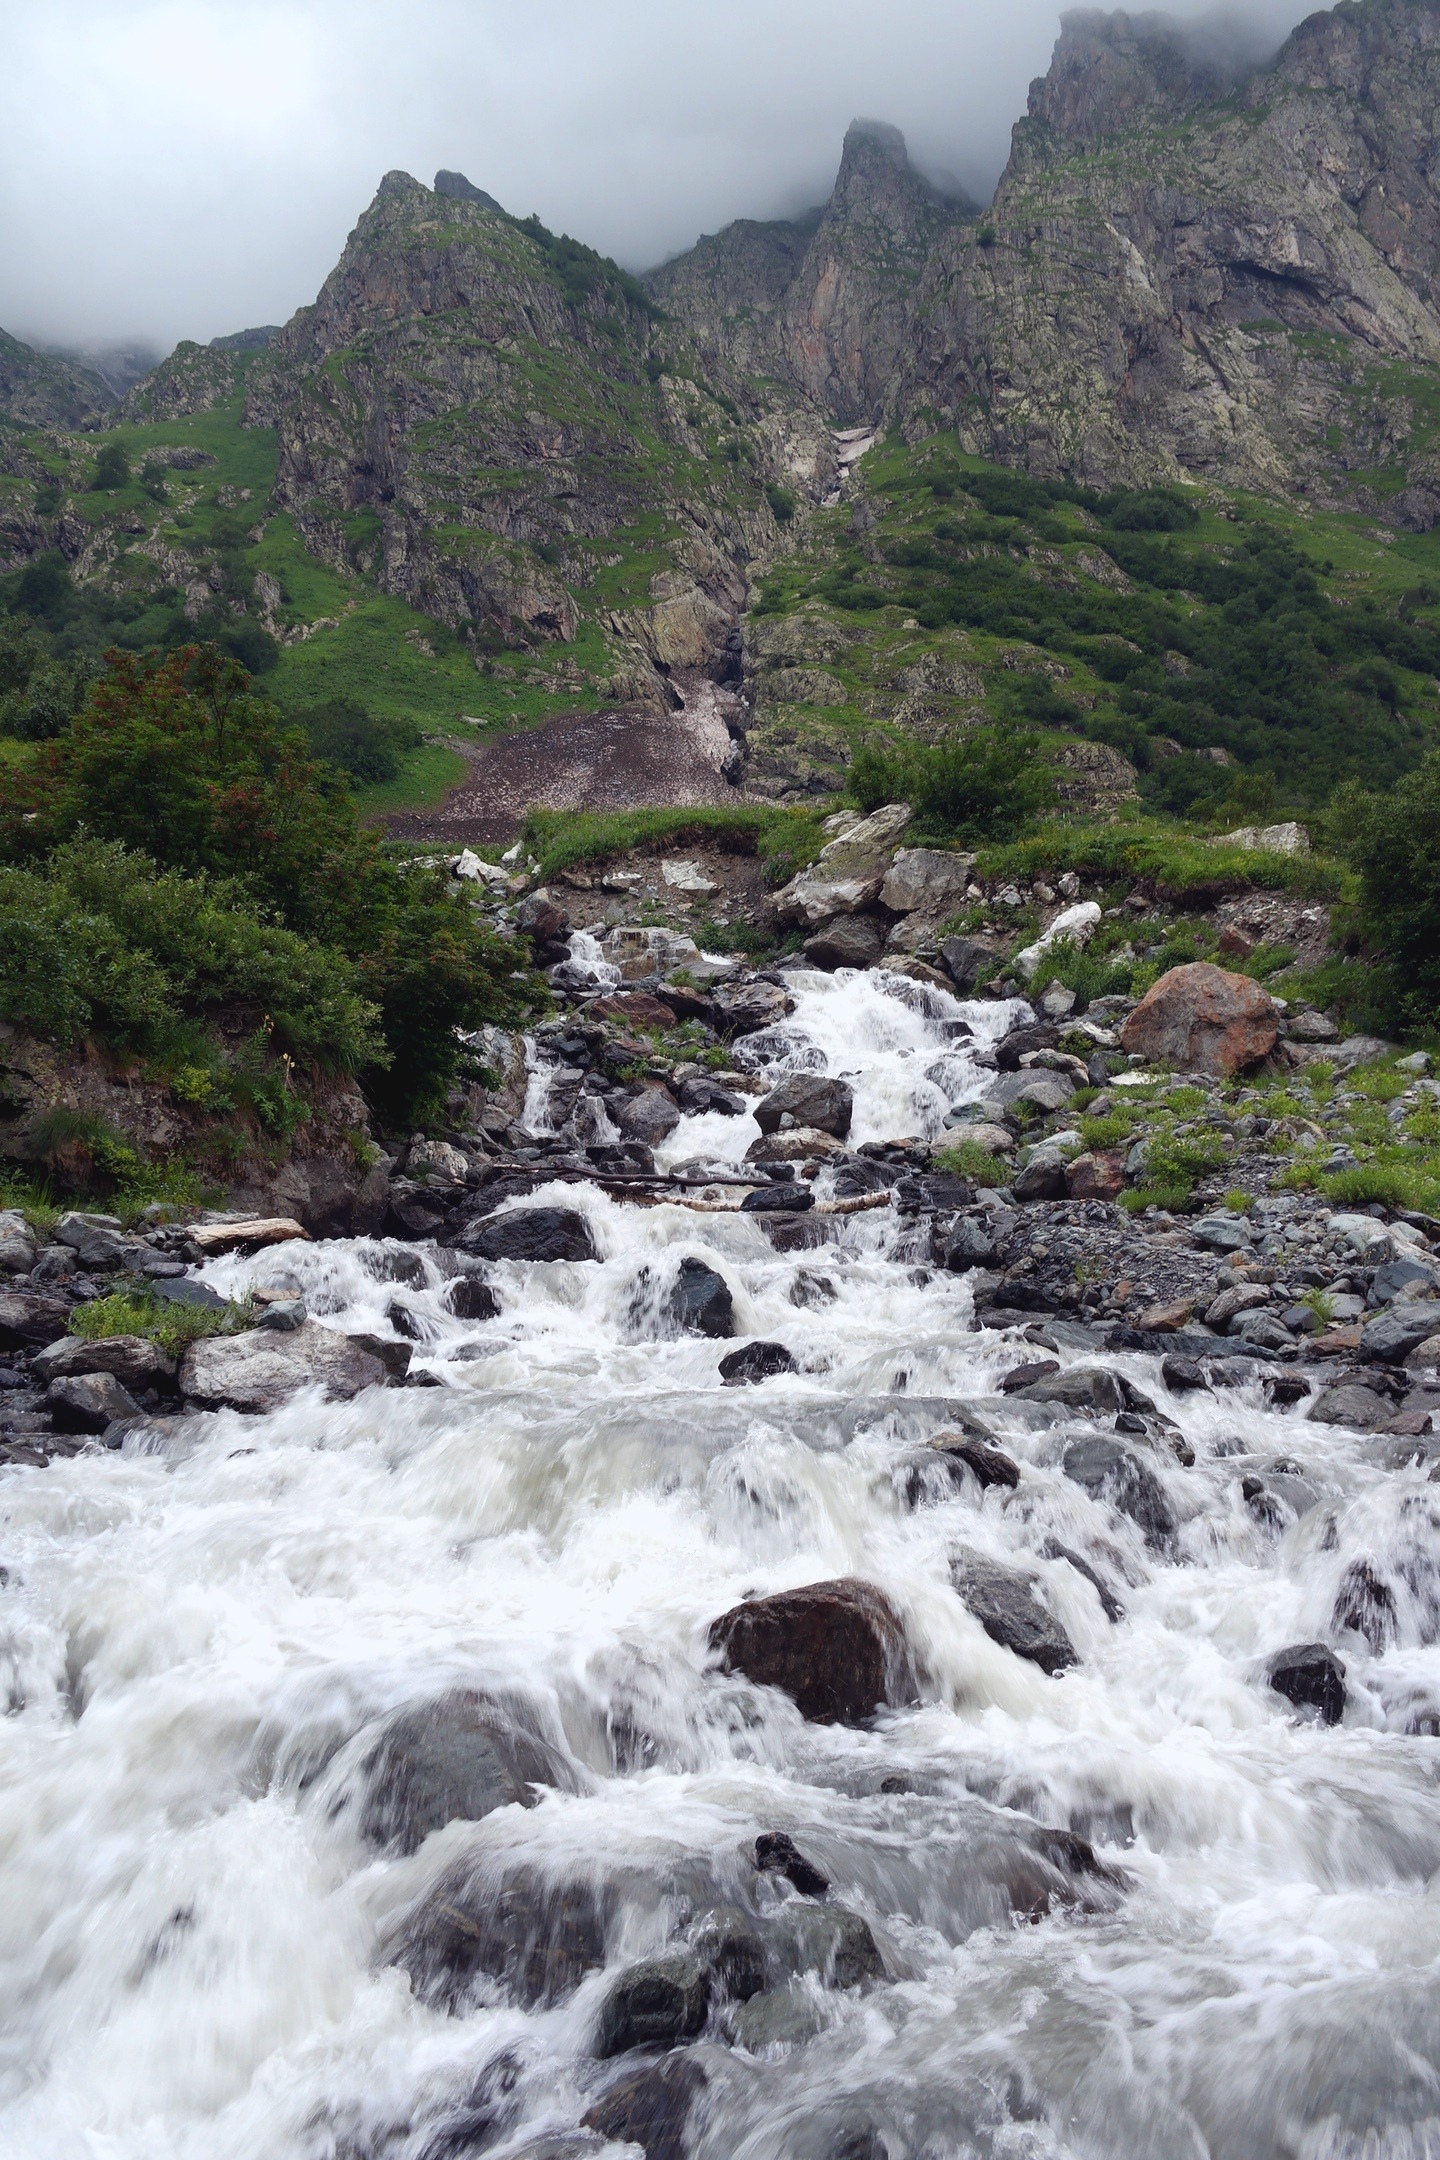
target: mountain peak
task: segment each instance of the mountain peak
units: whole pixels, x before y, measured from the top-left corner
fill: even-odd
[[[434,193],[453,199],[469,201],[493,212],[504,214],[502,205],[489,193],[473,184],[464,174],[457,171],[442,169],[435,174]]]
[[[1048,73],[1032,82],[1028,102],[1030,116],[1063,137],[1090,145],[1124,127],[1145,121],[1162,122],[1225,97],[1261,65],[1265,49],[1235,30],[1205,24],[1185,25],[1161,14],[1081,8],[1065,12]]]

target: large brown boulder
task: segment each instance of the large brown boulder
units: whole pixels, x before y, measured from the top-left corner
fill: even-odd
[[[727,1671],[742,1673],[757,1685],[777,1687],[792,1697],[806,1720],[860,1724],[884,1704],[908,1701],[913,1691],[904,1628],[887,1598],[873,1584],[845,1577],[750,1601],[731,1609],[710,1625],[709,1641]]]
[[[1270,998],[1254,981],[1203,961],[1174,968],[1159,979],[1125,1021],[1120,1038],[1125,1051],[1177,1070],[1229,1075],[1254,1063],[1272,1051],[1278,1035],[1278,1011]]]

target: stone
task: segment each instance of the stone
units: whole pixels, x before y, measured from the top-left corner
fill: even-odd
[[[1337,1725],[1344,1716],[1346,1697],[1344,1663],[1322,1643],[1293,1645],[1273,1655],[1266,1668],[1268,1684],[1298,1708],[1315,1712],[1324,1725]]]
[[[986,1268],[992,1266],[996,1258],[997,1249],[993,1235],[980,1219],[961,1216],[955,1223],[948,1237],[943,1241],[938,1256],[944,1268],[956,1272],[964,1272],[977,1267]]]
[[[928,1447],[940,1455],[955,1472],[968,1472],[983,1488],[1016,1489],[1021,1481],[1018,1465],[1002,1450],[972,1436],[951,1429],[944,1429],[931,1436]]]
[[[775,1687],[790,1696],[806,1720],[854,1725],[864,1722],[880,1707],[909,1700],[913,1685],[903,1628],[889,1600],[871,1583],[844,1577],[740,1604],[711,1624],[709,1642],[725,1671],[742,1674],[758,1686]]]
[[[674,1281],[665,1300],[665,1318],[677,1332],[722,1339],[736,1333],[732,1292],[724,1279],[715,1269],[693,1256],[685,1256],[681,1261]]]
[[[1013,1176],[1012,1187],[1016,1199],[1024,1201],[1045,1201],[1065,1198],[1067,1192],[1066,1165],[1058,1154],[1038,1148],[1028,1162]]]
[[[1244,827],[1216,837],[1212,844],[1245,850],[1293,855],[1308,853],[1311,844],[1305,827],[1297,822],[1287,821],[1272,824],[1263,828]]]
[[[482,1277],[472,1274],[463,1274],[452,1279],[445,1287],[442,1297],[445,1308],[456,1318],[475,1321],[489,1320],[498,1316],[501,1309],[500,1299],[489,1283]]]
[[[674,1008],[660,998],[643,991],[629,991],[604,995],[592,1001],[586,1009],[586,1020],[609,1020],[644,1031],[669,1031],[677,1026],[677,1016]]]
[[[1026,1400],[1061,1404],[1078,1409],[1089,1409],[1102,1414],[1122,1412],[1129,1407],[1129,1396],[1120,1376],[1106,1367],[1095,1365],[1077,1365],[1065,1371],[1042,1376],[1016,1390]]]
[[[16,1274],[28,1273],[34,1264],[39,1240],[19,1210],[3,1208],[0,1212],[0,1272]]]
[[[1228,1331],[1258,1350],[1277,1354],[1294,1348],[1294,1338],[1281,1319],[1269,1311],[1261,1310],[1240,1315]]]
[[[766,1990],[737,2007],[729,2016],[729,2027],[737,2047],[757,2056],[771,2048],[801,2044],[824,2030],[824,2016],[819,2003],[802,1979],[793,1979],[780,1987]]]
[[[762,1136],[750,1144],[745,1157],[746,1162],[763,1163],[789,1163],[824,1160],[844,1155],[844,1145],[832,1135],[810,1126],[798,1126],[790,1130]]]
[[[1202,1368],[1197,1360],[1182,1355],[1168,1354],[1161,1360],[1161,1379],[1166,1388],[1175,1394],[1207,1389],[1209,1385]]]
[[[1399,1631],[1398,1613],[1394,1592],[1366,1561],[1358,1561],[1349,1567],[1340,1584],[1330,1624],[1338,1633],[1353,1632],[1363,1637],[1374,1654],[1379,1655],[1396,1639]]]
[[[966,995],[984,978],[993,973],[997,957],[994,947],[976,938],[952,937],[941,941],[938,949],[944,967],[958,991]]]
[[[570,1994],[587,1973],[604,1965],[606,1950],[606,1910],[589,1882],[546,1879],[536,1869],[522,1865],[496,1879],[487,1868],[463,1865],[446,1874],[408,1916],[389,1957],[409,1973],[415,1996],[425,2004],[454,2013],[469,2008],[482,1982],[500,1983],[512,1998],[527,2007],[548,2006]]]
[[[814,1973],[825,1986],[843,1990],[885,1978],[884,1962],[869,1926],[861,1916],[843,1907],[793,1900],[782,1906],[773,1921],[773,1939],[777,1953],[798,1973]]]
[[[96,1434],[104,1432],[108,1426],[140,1416],[139,1406],[118,1379],[105,1371],[54,1379],[47,1388],[44,1401],[54,1429],[59,1432]]]
[[[1204,1316],[1205,1324],[1218,1331],[1226,1327],[1233,1318],[1248,1311],[1268,1306],[1271,1300],[1270,1290],[1265,1285],[1257,1283],[1241,1283],[1223,1291],[1207,1306]]]
[[[949,914],[961,905],[974,868],[974,854],[958,854],[936,849],[914,848],[897,851],[878,894],[882,905],[898,915],[919,911],[937,915]]]
[[[1391,1248],[1391,1239],[1385,1225],[1370,1216],[1338,1211],[1328,1217],[1326,1228],[1330,1238],[1344,1243],[1359,1256],[1365,1257],[1375,1252],[1376,1248],[1383,1247],[1387,1257]]]
[[[72,1212],[61,1217],[53,1233],[55,1241],[73,1250],[80,1267],[89,1272],[111,1272],[124,1264],[128,1256],[117,1219],[102,1216]]]
[[[554,944],[568,931],[569,918],[565,910],[542,889],[531,894],[521,903],[516,915],[516,927],[538,945]]]
[[[180,1392],[188,1399],[212,1408],[225,1407],[262,1414],[276,1409],[298,1391],[319,1385],[331,1399],[348,1400],[370,1386],[384,1384],[385,1368],[381,1361],[333,1330],[308,1322],[286,1337],[255,1329],[232,1336],[217,1336],[194,1343],[184,1352],[179,1371]]]
[[[679,1097],[682,1109],[686,1114],[695,1115],[714,1113],[732,1117],[745,1114],[749,1105],[741,1096],[705,1077],[689,1077],[680,1084]]]
[[[22,1350],[50,1343],[66,1334],[71,1307],[66,1301],[41,1295],[0,1292],[0,1350]]]
[[[1125,1155],[1123,1150],[1088,1151],[1073,1159],[1065,1169],[1065,1182],[1070,1198],[1113,1201],[1123,1188],[1125,1173]]]
[[[1056,944],[1064,942],[1080,948],[1086,945],[1102,920],[1102,909],[1097,902],[1076,902],[1060,912],[1038,939],[1013,956],[1010,966],[1021,979],[1029,983],[1041,962]]]
[[[758,1871],[783,1875],[801,1895],[823,1898],[831,1888],[828,1878],[803,1855],[787,1833],[772,1832],[760,1834],[755,1843],[755,1864]]]
[[[1379,1362],[1399,1364],[1421,1343],[1440,1332],[1440,1301],[1414,1299],[1391,1305],[1363,1326],[1359,1346],[1363,1356]]]
[[[851,1127],[854,1098],[853,1088],[846,1081],[809,1073],[788,1074],[761,1100],[753,1105],[753,1115],[763,1134],[777,1133],[783,1117],[790,1116],[797,1126],[817,1129],[843,1141]]]
[[[256,1324],[258,1328],[280,1333],[294,1333],[303,1325],[307,1317],[307,1309],[302,1299],[298,1298],[268,1303],[257,1315]],[[392,1307],[386,1317],[392,1317],[398,1308]]]
[[[1203,1217],[1190,1225],[1190,1237],[1194,1243],[1208,1250],[1226,1255],[1249,1250],[1253,1241],[1251,1231],[1240,1218],[1228,1215]]]
[[[1187,1296],[1178,1299],[1152,1305],[1142,1310],[1137,1324],[1144,1331],[1164,1334],[1177,1332],[1187,1325],[1192,1315],[1194,1301]]]
[[[1310,1421],[1362,1432],[1377,1432],[1387,1425],[1392,1414],[1391,1404],[1370,1389],[1358,1384],[1343,1384],[1323,1391],[1310,1406],[1307,1415]]]
[[[806,958],[816,966],[828,970],[846,967],[859,970],[869,969],[879,961],[884,950],[884,937],[880,926],[874,918],[866,915],[838,915],[822,923],[805,941],[803,948]]]
[[[148,1293],[158,1302],[199,1308],[204,1310],[222,1312],[226,1310],[227,1300],[206,1284],[187,1275],[171,1279],[152,1279],[148,1285]]]
[[[710,1974],[701,1959],[691,1950],[677,1948],[638,1962],[620,1974],[601,2005],[594,2041],[594,2054],[602,2060],[643,2047],[671,2047],[695,2037],[703,2028],[710,2005]]]
[[[809,1186],[796,1182],[766,1185],[751,1191],[741,1201],[740,1212],[748,1214],[797,1214],[807,1212],[814,1207],[814,1194]]]
[[[1288,1040],[1309,1044],[1330,1043],[1339,1041],[1339,1028],[1335,1021],[1325,1014],[1312,1011],[1304,1011],[1287,1016],[1286,1035]]]
[[[1083,1577],[1095,1591],[1106,1618],[1113,1624],[1117,1624],[1125,1618],[1124,1607],[1104,1578],[1089,1560],[1054,1538],[1047,1538],[1041,1549],[1041,1556],[1046,1559],[1063,1561]]]
[[[830,916],[855,913],[876,901],[890,866],[891,849],[912,818],[908,805],[890,803],[827,843],[816,862],[798,875],[775,898],[776,913],[782,923],[798,922],[811,929]]]
[[[1017,1145],[1015,1137],[1006,1127],[989,1121],[961,1122],[950,1128],[947,1120],[947,1127],[956,1133],[957,1137],[970,1142],[993,1156],[1001,1156],[1013,1153]],[[996,1166],[1003,1171],[1003,1165]]]
[[[1435,1335],[1429,1336],[1408,1353],[1404,1361],[1407,1368],[1413,1370],[1433,1370],[1440,1367],[1440,1331]]]
[[[485,1218],[462,1232],[457,1242],[468,1255],[491,1261],[576,1262],[595,1260],[598,1256],[588,1219],[577,1210],[551,1206],[521,1207]]]
[[[503,891],[509,882],[509,875],[502,865],[489,863],[469,849],[465,849],[451,862],[451,876],[463,882],[483,883],[493,891]]]
[[[794,1357],[784,1345],[776,1342],[760,1341],[749,1343],[722,1358],[718,1368],[723,1385],[730,1386],[757,1384],[777,1375],[793,1373],[798,1369]]]
[[[371,1844],[407,1855],[452,1820],[480,1821],[503,1805],[531,1807],[547,1787],[573,1793],[581,1789],[573,1767],[559,1745],[520,1707],[500,1702],[475,1689],[455,1688],[391,1717],[363,1762],[364,1795],[359,1818],[360,1832]]]
[[[616,1127],[624,1137],[656,1147],[672,1134],[681,1120],[681,1110],[666,1088],[655,1085],[642,1087],[638,1092],[618,1104],[612,1103],[611,1109]]]
[[[1370,1300],[1377,1305],[1411,1301],[1424,1297],[1432,1298],[1437,1286],[1435,1268],[1413,1259],[1402,1257],[1379,1266],[1376,1270],[1369,1291]]]
[[[717,1028],[732,1039],[758,1032],[779,1022],[794,1011],[794,998],[780,986],[759,981],[742,984],[722,984],[713,992],[712,1003]]]
[[[1183,1072],[1197,1071],[1225,1077],[1242,1070],[1269,1054],[1278,1038],[1279,1015],[1273,1001],[1255,982],[1203,961],[1173,968],[1160,978],[1124,1022],[1119,1037],[1125,1052]]]
[[[950,1566],[952,1585],[991,1639],[1052,1676],[1079,1662],[1066,1630],[1038,1600],[1030,1577],[979,1554],[966,1551],[952,1555]]]
[[[444,1140],[421,1140],[411,1147],[406,1162],[407,1176],[428,1186],[465,1186],[471,1167],[470,1160],[461,1149]]]
[[[1040,1008],[1049,1020],[1061,1021],[1073,1011],[1078,1000],[1076,992],[1058,981],[1053,981],[1047,988],[1040,1000]]]
[[[129,1390],[138,1390],[175,1380],[177,1368],[176,1360],[147,1338],[127,1335],[91,1340],[68,1336],[36,1352],[31,1367],[43,1385],[63,1377],[108,1373]]]
[[[691,1945],[706,1968],[710,1979],[712,1996],[719,1995],[731,2001],[744,2001],[765,1988],[769,1962],[763,1936],[748,1914],[736,1906],[710,1908],[691,1932]]]
[[[292,1241],[310,1241],[309,1233],[292,1218],[275,1217],[192,1225],[187,1232],[189,1238],[208,1258],[236,1252],[254,1252],[276,1244]]]
[[[681,2049],[631,2071],[604,2090],[582,2118],[582,2126],[603,2136],[610,2145],[638,2146],[647,2160],[689,2160],[689,2121],[709,2081],[704,2065],[689,2049]]]
[[[1153,1470],[1119,1442],[1101,1434],[1086,1434],[1068,1444],[1061,1462],[1065,1473],[1099,1501],[1108,1503],[1135,1522],[1149,1546],[1159,1551],[1169,1547],[1176,1531],[1176,1519],[1170,1501]]]
[[[1341,1070],[1347,1071],[1361,1064],[1377,1062],[1390,1054],[1396,1046],[1387,1040],[1363,1034],[1345,1037],[1332,1051],[1326,1051],[1327,1060]]]
[[[662,861],[662,877],[666,886],[686,897],[699,898],[712,896],[718,889],[716,883],[705,875],[696,861],[668,858]]]

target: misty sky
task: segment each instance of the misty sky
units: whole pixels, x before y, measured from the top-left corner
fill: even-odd
[[[827,194],[846,122],[860,113],[904,128],[917,161],[989,195],[1032,76],[1045,70],[1058,23],[1054,0],[83,0],[0,0],[0,325],[18,334],[74,343],[144,338],[161,347],[286,317],[314,295],[384,171],[400,166],[428,183],[439,165],[461,169],[519,214],[531,212],[643,269],[737,215],[783,215]],[[1278,37],[1309,10],[1297,0],[1245,0],[1241,25]]]

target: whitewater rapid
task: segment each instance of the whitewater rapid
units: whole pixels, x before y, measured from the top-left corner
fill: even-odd
[[[1148,1455],[1179,1524],[1168,1555],[1062,1473],[1065,1441],[1113,1419],[998,1400],[997,1379],[1033,1350],[974,1325],[968,1279],[916,1263],[911,1233],[889,1207],[831,1220],[831,1243],[782,1255],[753,1217],[629,1203],[560,1183],[529,1200],[583,1210],[599,1262],[496,1265],[499,1317],[464,1323],[447,1314],[433,1252],[407,1284],[393,1243],[340,1240],[211,1264],[206,1277],[226,1292],[295,1278],[322,1323],[389,1336],[398,1300],[439,1386],[297,1401],[265,1419],[223,1412],[3,1477],[0,1516],[0,2152],[17,2160],[428,2160],[599,2150],[576,2126],[609,2075],[590,2050],[598,2001],[618,1968],[674,1933],[683,1881],[734,1883],[759,1834],[785,1830],[873,1929],[887,1977],[865,1990],[808,1989],[808,2035],[749,2052],[711,2031],[697,2045],[710,2082],[690,2131],[696,2160],[1092,2156],[1094,2160],[1401,2160],[1440,2153],[1440,1743],[1404,1728],[1440,1691],[1432,1607],[1438,1496],[1424,1467],[1388,1468],[1376,1443],[1267,1407],[1258,1384],[1169,1398],[1152,1357],[1102,1357],[1162,1401],[1196,1456]],[[599,1971],[551,2007],[427,2007],[386,1951],[397,1920],[458,1856],[617,1885],[623,1920]],[[740,1046],[753,1070],[805,1064],[852,1080],[857,1142],[930,1134],[986,1084],[973,1053],[1007,1017],[888,976],[794,976],[798,1010],[777,1039]],[[574,1764],[569,1789],[444,1828],[406,1857],[363,1844],[346,1796],[382,1719],[459,1683],[533,1702]],[[918,1657],[920,1701],[860,1729],[804,1723],[789,1700],[714,1669],[706,1628],[741,1598],[856,1575],[887,1593]],[[1396,1639],[1375,1656],[1349,1645],[1345,1723],[1303,1724],[1262,1682],[1268,1654],[1324,1635],[1344,1570],[1360,1557],[1410,1574]],[[1032,1569],[1080,1661],[1054,1679],[991,1640],[950,1585],[954,1546]],[[783,1341],[800,1369],[747,1389],[720,1385],[721,1341],[665,1335],[664,1293],[687,1254],[718,1268],[733,1292],[738,1336]],[[983,1403],[1021,1481],[912,1506],[905,1472],[950,1405]],[[1087,1837],[1121,1888],[1033,1922],[1011,1917],[1004,1889],[1035,1823]],[[756,1134],[752,1118],[686,1118],[662,1158],[733,1165]],[[1241,1500],[1241,1472],[1284,1459],[1297,1497],[1285,1523],[1269,1527]],[[1124,1608],[1113,1624],[1086,1575],[1043,1551],[1057,1541],[1095,1566]],[[504,2090],[484,2129],[453,2130],[478,2091]]]

